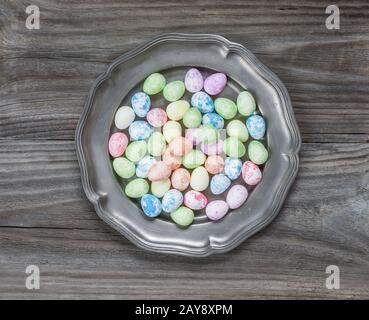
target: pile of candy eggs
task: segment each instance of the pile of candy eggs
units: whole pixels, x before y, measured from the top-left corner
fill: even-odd
[[[266,125],[264,118],[258,113],[255,99],[249,91],[241,91],[234,101],[227,97],[220,96],[227,83],[227,76],[223,73],[214,73],[206,77],[196,68],[190,68],[183,79],[168,82],[161,73],[155,73],[148,76],[143,83],[142,90],[131,95],[130,106],[122,106],[117,110],[114,120],[114,133],[110,136],[108,149],[112,160],[112,168],[123,184],[124,192],[127,197],[138,200],[146,217],[154,218],[160,216],[170,219],[181,227],[187,227],[192,224],[196,212],[203,211],[211,221],[220,220],[231,210],[241,207],[247,199],[251,189],[262,180],[262,167],[268,158],[268,151],[264,144]],[[165,107],[152,105],[152,96],[162,94],[166,102]],[[188,102],[184,97],[186,92],[192,96]]]

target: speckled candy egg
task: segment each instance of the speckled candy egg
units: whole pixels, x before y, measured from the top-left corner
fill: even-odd
[[[145,117],[147,114],[150,108],[151,102],[150,98],[146,93],[142,92],[137,92],[132,96],[131,100],[131,104],[134,111],[138,117]]]
[[[254,140],[249,143],[248,148],[248,155],[250,160],[254,163],[258,165],[264,164],[267,161],[268,157],[268,152],[264,145],[258,141]]]
[[[191,105],[196,108],[202,113],[206,113],[213,112],[214,108],[214,103],[210,96],[207,93],[199,91],[193,95],[192,96],[191,101]]]
[[[182,128],[179,122],[173,121],[168,121],[163,127],[163,134],[167,142],[170,143],[174,138],[182,135]]]
[[[210,112],[212,113],[207,113],[203,115],[202,120],[202,124],[207,125],[205,124],[209,124],[212,125],[214,128],[219,129],[223,129],[224,125],[224,119],[218,114],[214,112]]]
[[[209,124],[204,124],[206,125],[202,125],[199,129],[199,134],[201,142],[207,144],[212,144],[218,141],[219,137],[219,131],[211,125]]]
[[[169,119],[173,120],[178,121],[182,119],[184,115],[190,107],[190,104],[185,100],[179,100],[169,104],[166,109],[167,115],[169,118]]]
[[[146,216],[151,217],[151,218],[156,217],[160,214],[162,210],[162,206],[160,200],[156,197],[153,195],[149,194],[145,194],[141,199],[141,206]]]
[[[119,132],[115,132],[117,133],[112,134],[109,140],[108,146],[109,152],[112,157],[120,157],[125,151],[127,147],[128,143],[128,138],[125,133]]]
[[[146,141],[140,140],[142,141],[134,141],[129,144],[126,150],[125,154],[127,158],[128,159],[133,162],[136,163],[144,157],[147,151],[147,145]]]
[[[202,193],[198,191],[193,190],[189,190],[191,191],[186,192],[184,196],[184,204],[189,208],[193,210],[200,210],[206,207],[206,206],[208,202],[207,197]]]
[[[221,154],[223,151],[223,143],[225,143],[221,140],[218,141],[218,142],[210,144],[206,144],[202,143],[200,147],[203,152],[208,156],[217,155]]]
[[[129,127],[129,133],[131,140],[135,141],[140,140],[144,140],[150,137],[150,136],[153,132],[153,128],[148,122],[139,120],[141,121],[134,121]]]
[[[188,139],[193,145],[197,145],[201,142],[200,137],[200,133],[199,128],[190,128],[185,130],[185,135],[186,139]]]
[[[196,149],[193,149],[183,157],[183,166],[189,169],[193,169],[198,167],[205,163],[206,158],[205,154],[201,151]]]
[[[196,128],[201,124],[202,118],[201,113],[197,108],[193,107],[186,111],[186,112],[183,117],[183,124],[188,128]]]
[[[256,185],[261,181],[262,177],[262,173],[258,166],[252,162],[251,161],[247,161],[243,164],[242,171],[242,177],[246,184],[251,185],[251,186]]]
[[[216,99],[214,103],[216,112],[225,119],[229,120],[235,117],[237,113],[237,107],[235,103],[231,100],[227,98],[226,98],[221,97]]]
[[[210,187],[211,191],[214,195],[218,195],[222,194],[225,190],[227,190],[231,183],[231,181],[225,174],[221,173],[213,176],[210,183]]]
[[[153,195],[159,198],[163,197],[166,192],[170,189],[171,185],[170,179],[164,179],[166,180],[153,181],[151,184],[151,191]]]
[[[230,209],[235,209],[240,207],[246,200],[248,196],[248,193],[247,188],[241,185],[235,185],[230,188],[230,189],[227,194],[226,201]]]
[[[162,133],[158,131],[157,131],[152,134],[148,140],[147,145],[148,152],[153,156],[155,157],[159,157],[160,156],[165,152],[166,148],[166,141]]]
[[[245,124],[241,121],[236,119],[229,122],[227,126],[227,132],[228,136],[234,137],[238,139],[242,142],[246,142],[248,139],[249,138],[247,129]]]
[[[221,200],[216,200],[209,202],[206,208],[206,213],[207,217],[211,220],[219,220],[224,217],[227,213],[229,209],[229,207],[227,203],[225,201]]]
[[[170,148],[167,148],[162,157],[162,160],[173,170],[174,170],[180,167],[182,163],[182,157],[172,155],[169,149]]]
[[[183,156],[185,155],[192,150],[193,146],[191,142],[187,139],[183,137],[176,137],[171,141],[169,145],[169,149],[172,155],[177,156]]]
[[[149,186],[148,182],[144,179],[140,178],[136,178],[128,183],[125,188],[125,193],[128,197],[133,198],[140,198],[149,191]]]
[[[163,197],[162,202],[162,207],[163,211],[169,213],[173,212],[182,205],[183,201],[183,196],[181,192],[175,189],[170,189],[172,190],[167,191]]]
[[[236,158],[227,157],[225,161],[224,169],[224,173],[232,180],[233,180],[237,179],[240,175],[242,170],[242,162],[240,159]]]
[[[168,83],[164,88],[163,93],[164,98],[168,101],[171,102],[173,102],[179,100],[184,95],[185,91],[185,86],[183,82],[178,80]]]
[[[222,157],[218,155],[213,155],[208,157],[205,163],[205,167],[207,171],[211,174],[217,174],[223,171],[224,167],[224,161]]]
[[[258,140],[263,138],[265,134],[266,128],[266,126],[265,121],[263,117],[259,115],[252,115],[247,119],[246,124],[249,133],[251,137]]]
[[[208,187],[209,183],[209,176],[207,171],[204,167],[200,166],[193,170],[193,171],[191,175],[190,184],[191,188],[197,191],[203,191]]]
[[[170,214],[171,219],[178,225],[181,227],[186,227],[192,224],[192,223],[194,219],[194,212],[189,208],[182,206]]]
[[[223,150],[225,154],[231,157],[238,158],[240,158],[244,156],[246,152],[246,149],[244,145],[241,141],[234,137],[228,137],[224,142],[223,146]]]
[[[132,162],[125,158],[121,157],[114,159],[112,164],[113,166],[113,168],[117,175],[122,178],[127,179],[132,178],[135,173],[135,166]]]
[[[148,179],[151,181],[156,181],[168,179],[171,174],[171,169],[166,163],[162,161],[157,161],[159,162],[155,162],[151,167],[148,174]]]
[[[238,95],[237,100],[237,107],[240,114],[244,116],[248,116],[252,114],[256,109],[256,104],[255,100],[253,96],[250,92],[246,91],[243,91]]]
[[[154,95],[162,91],[166,85],[166,81],[164,76],[160,73],[154,73],[152,74],[146,78],[143,84],[143,91],[149,95]]]
[[[184,191],[188,187],[190,183],[190,179],[191,175],[190,175],[189,171],[183,168],[178,168],[173,172],[171,178],[172,187],[180,191]]]
[[[152,127],[158,128],[162,127],[167,121],[167,115],[165,111],[163,109],[159,108],[152,108],[147,114],[147,120]]]
[[[202,75],[199,70],[195,68],[191,68],[186,74],[185,79],[185,86],[188,91],[192,93],[194,93],[200,91],[203,87],[203,79]]]
[[[225,87],[227,82],[227,78],[225,74],[223,73],[214,73],[205,79],[204,84],[204,89],[208,94],[213,95],[217,95],[222,92]]]
[[[136,176],[142,178],[147,178],[148,176],[149,171],[153,165],[156,161],[154,157],[148,155],[144,157],[137,163],[136,170]]]
[[[121,106],[117,111],[114,119],[115,125],[118,129],[123,130],[129,127],[132,122],[134,121],[135,117],[135,113],[133,109],[131,107],[127,106]]]

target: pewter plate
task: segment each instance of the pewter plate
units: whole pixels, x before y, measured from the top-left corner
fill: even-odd
[[[266,67],[248,50],[242,45],[233,43],[218,35],[202,34],[164,34],[113,61],[106,72],[97,78],[92,87],[76,130],[76,148],[81,171],[82,184],[88,199],[92,202],[98,215],[106,222],[139,247],[155,252],[172,253],[197,257],[229,251],[266,226],[274,219],[279,211],[298,170],[298,152],[300,148],[301,139],[287,91],[285,87],[275,74]],[[232,211],[224,218],[217,222],[208,221],[201,213],[189,228],[183,230],[167,219],[149,219],[142,213],[138,204],[126,197],[122,191],[122,186],[114,174],[108,152],[108,140],[113,128],[113,121],[116,110],[137,90],[147,76],[154,72],[162,72],[169,80],[183,78],[186,71],[192,66],[226,73],[229,79],[227,87],[221,96],[235,98],[240,91],[246,88],[252,92],[256,98],[259,110],[267,122],[267,141],[270,157],[264,168],[262,182],[251,191],[248,199],[242,207]]]

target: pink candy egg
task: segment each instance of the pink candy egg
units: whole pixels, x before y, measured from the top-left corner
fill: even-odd
[[[234,185],[228,192],[226,199],[227,204],[228,204],[230,209],[235,209],[240,207],[246,200],[248,196],[248,193],[247,188],[241,185]]]
[[[148,179],[151,181],[155,181],[164,180],[168,179],[171,174],[171,169],[166,163],[162,161],[157,161],[159,162],[154,163],[151,167],[148,174]]]
[[[185,79],[185,86],[188,91],[194,93],[200,91],[203,87],[203,79],[202,75],[199,70],[195,68],[191,68],[186,74]]]
[[[183,168],[179,168],[174,171],[171,178],[172,187],[180,191],[184,191],[189,186],[190,182],[190,175],[189,171]]]
[[[214,155],[221,154],[223,151],[223,140],[219,140],[218,142],[211,144],[201,144],[201,149],[205,154],[209,156]]]
[[[189,208],[193,210],[200,210],[206,207],[206,206],[208,202],[207,198],[203,193],[193,190],[189,190],[184,196],[184,204]]]
[[[215,73],[206,78],[204,82],[204,89],[208,94],[213,95],[217,95],[222,92],[227,82],[227,78],[225,74],[223,73]]]
[[[207,217],[211,220],[218,220],[222,218],[227,214],[229,207],[227,203],[225,201],[221,200],[214,200],[207,205],[206,209],[206,213]]]
[[[112,157],[118,157],[122,156],[128,144],[128,139],[127,135],[121,132],[116,132],[110,137],[108,146],[109,150],[109,154],[110,153]]]
[[[211,174],[217,174],[223,171],[224,167],[224,161],[222,157],[218,155],[214,155],[208,157],[205,163],[205,167],[207,171]]]
[[[198,128],[189,128],[191,129],[186,129],[185,137],[190,141],[191,141],[193,145],[198,145],[201,141],[199,134],[200,132]]]
[[[183,156],[192,150],[192,144],[188,139],[179,136],[179,137],[174,138],[170,143],[169,145],[169,149],[172,155],[177,156]]]
[[[252,186],[257,184],[261,181],[262,177],[262,174],[258,166],[252,162],[251,161],[247,161],[243,164],[242,171],[242,176],[244,180],[246,183],[247,184]]]
[[[182,157],[172,155],[169,148],[167,148],[162,157],[162,160],[172,169],[170,170],[174,170],[180,167],[182,163]]]
[[[167,116],[166,111],[160,108],[153,108],[155,109],[151,109],[147,114],[147,120],[151,126],[152,125],[154,127],[162,127],[167,121]]]

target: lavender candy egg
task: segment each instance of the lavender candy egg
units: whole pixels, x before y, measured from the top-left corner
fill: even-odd
[[[195,68],[191,68],[186,74],[185,79],[185,86],[188,91],[192,93],[194,93],[200,91],[203,87],[203,79],[202,75],[199,70]]]
[[[211,180],[210,185],[211,192],[215,195],[219,195],[223,193],[229,187],[231,183],[231,181],[225,174],[221,173],[213,176]]]
[[[236,179],[240,176],[242,169],[242,162],[241,160],[237,158],[227,157],[225,161],[224,172],[231,180],[235,180]]]
[[[246,126],[251,137],[258,140],[263,138],[265,134],[266,129],[266,125],[265,121],[263,117],[259,115],[253,115],[248,118],[246,122]]]
[[[204,89],[208,94],[213,95],[217,95],[222,92],[225,87],[227,82],[227,78],[225,74],[223,73],[215,73],[205,79],[204,84]]]
[[[145,194],[141,199],[141,206],[146,216],[151,217],[156,217],[160,214],[162,210],[162,206],[160,200],[156,197],[150,194]]]
[[[205,211],[207,216],[210,220],[219,220],[224,217],[227,213],[229,209],[229,207],[227,203],[225,201],[221,200],[214,200],[208,204]]]
[[[138,117],[145,117],[147,114],[150,108],[151,102],[150,98],[146,93],[142,92],[137,92],[132,96],[131,100],[131,104],[134,111]]]
[[[241,185],[233,185],[227,194],[226,201],[229,206],[230,209],[235,209],[241,207],[246,200],[248,196],[248,192],[245,186]]]
[[[182,205],[183,201],[183,196],[181,192],[175,189],[171,189],[164,194],[162,201],[162,208],[164,212],[169,213],[173,212],[174,211]]]
[[[203,125],[210,124],[215,128],[218,129],[223,129],[224,125],[224,119],[218,114],[214,112],[210,112],[212,113],[207,113],[203,115],[202,119],[202,123]]]
[[[153,157],[149,155],[148,155],[144,157],[137,163],[136,172],[136,176],[140,178],[147,178],[148,176],[149,171],[153,164],[156,163],[156,159]]]
[[[198,108],[198,110],[202,113],[206,113],[213,112],[214,110],[214,103],[210,96],[204,92],[199,91],[193,95],[192,96],[191,101],[191,105],[194,107]]]
[[[129,127],[129,133],[131,140],[136,141],[140,140],[144,140],[150,137],[153,132],[153,128],[148,122],[139,120],[141,121],[134,121]]]

